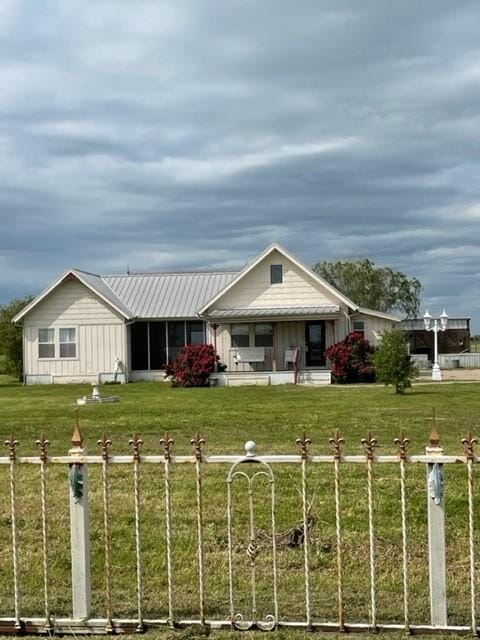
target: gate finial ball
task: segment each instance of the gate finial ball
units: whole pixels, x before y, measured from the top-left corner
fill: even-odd
[[[250,440],[245,443],[245,449],[247,458],[248,457],[255,457],[256,455],[256,446],[255,442]]]

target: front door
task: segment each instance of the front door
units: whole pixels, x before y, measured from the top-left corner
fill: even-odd
[[[305,323],[305,340],[306,366],[313,367],[322,367],[326,365],[325,352],[325,321],[309,321]]]

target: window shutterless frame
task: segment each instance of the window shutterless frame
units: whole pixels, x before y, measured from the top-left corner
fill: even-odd
[[[38,359],[55,358],[55,330],[51,328],[43,328],[38,330]]]
[[[242,324],[231,324],[231,346],[234,348],[250,347],[250,326],[247,322]]]
[[[76,358],[77,344],[76,340],[77,336],[76,328],[69,327],[71,328],[59,328],[59,358]]]
[[[271,284],[279,284],[283,282],[283,265],[279,264],[281,265],[271,265],[270,268],[270,278]]]

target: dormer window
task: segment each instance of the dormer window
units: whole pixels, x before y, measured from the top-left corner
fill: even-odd
[[[270,265],[271,284],[279,284],[283,282],[283,265]]]

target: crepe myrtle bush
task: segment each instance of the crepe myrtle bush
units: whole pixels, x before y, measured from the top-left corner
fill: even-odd
[[[219,371],[224,370],[225,366],[220,363],[220,359],[212,345],[204,344],[199,345],[190,345],[183,347],[173,362],[165,366],[165,377],[171,377],[172,387],[199,387],[208,386],[209,377],[215,370]]]
[[[342,340],[332,345],[325,350],[325,355],[330,361],[333,382],[344,384],[348,383],[371,382],[375,382],[375,369],[373,363],[373,356],[374,348],[360,333],[352,332]]]

